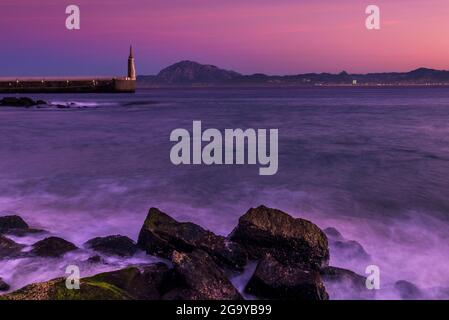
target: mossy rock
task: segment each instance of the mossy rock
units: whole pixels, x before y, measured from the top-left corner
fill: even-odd
[[[87,279],[82,279],[81,281],[79,290],[70,290],[66,288],[65,279],[59,278],[47,282],[31,284],[12,293],[2,296],[2,299],[9,300],[128,300],[133,298],[129,294],[113,285],[105,282],[98,282]]]
[[[3,300],[123,300],[156,299],[160,298],[159,288],[161,287],[165,275],[169,269],[165,264],[159,263],[145,266],[142,271],[135,267],[131,267],[115,271],[98,274],[94,276],[80,279],[80,290],[72,289],[74,290],[67,289],[65,278],[60,278],[54,279],[46,282],[30,284],[14,292],[0,297]]]

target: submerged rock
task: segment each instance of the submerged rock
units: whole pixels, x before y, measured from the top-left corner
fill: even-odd
[[[279,262],[269,254],[260,261],[254,273],[245,289],[249,293],[259,298],[270,299],[297,300],[328,300],[328,295],[321,279],[319,272],[314,270],[310,270],[297,266],[285,265]]]
[[[49,237],[44,239],[33,244],[33,248],[30,253],[37,256],[44,257],[59,257],[63,255],[68,252],[78,249],[75,245],[61,238],[55,237]]]
[[[29,228],[28,224],[19,216],[15,215],[10,215],[8,216],[4,216],[0,217],[0,233],[7,233],[16,230],[28,230]]]
[[[337,229],[331,227],[323,230],[327,235],[332,256],[344,261],[358,259],[364,261],[369,261],[370,257],[361,244],[356,241],[352,240],[346,240]]]
[[[117,235],[113,235],[111,236],[94,238],[86,242],[85,246],[99,252],[111,255],[123,256],[131,256],[135,254],[137,250],[137,247],[134,241],[129,238],[125,236]]]
[[[294,218],[280,210],[268,208],[264,206],[256,208],[252,208],[244,215],[239,220],[238,226],[234,229],[229,238],[245,247],[251,258],[255,259],[259,259],[269,254],[278,261],[287,265],[291,264],[293,265],[297,264],[302,266],[306,265],[312,268],[317,269],[328,264],[329,254],[327,237],[321,229],[311,222],[298,218]]]
[[[418,300],[423,299],[424,295],[422,291],[414,284],[408,281],[402,280],[400,280],[395,283],[394,287],[395,291],[399,294],[400,298],[406,300]]]
[[[22,107],[30,107],[39,105],[48,104],[44,101],[40,100],[34,101],[33,99],[26,97],[22,97],[18,98],[14,97],[6,97],[0,100],[0,106]]]
[[[321,276],[330,295],[331,299],[336,299],[340,300],[347,299],[373,299],[375,294],[374,290],[368,290],[366,286],[366,277],[360,275],[352,271],[336,267],[326,267],[321,270]]]
[[[165,295],[163,299],[172,300],[238,300],[242,299],[241,295],[224,274],[209,255],[205,252],[201,250],[195,250],[191,253],[183,253],[176,251],[173,252],[172,260],[175,271],[179,279],[179,286]]]
[[[12,300],[156,300],[160,298],[160,289],[163,285],[169,269],[165,264],[159,263],[143,267],[142,271],[134,267],[127,268],[111,272],[102,273],[91,277],[80,279],[80,290],[70,290],[66,288],[65,279],[63,278],[54,279],[46,282],[32,284],[9,294],[2,296],[1,299]]]
[[[3,291],[7,291],[11,288],[10,287],[0,276],[0,292]]]
[[[149,254],[170,258],[174,251],[190,253],[196,249],[201,249],[208,253],[219,265],[237,269],[243,268],[247,261],[246,253],[241,246],[228,240],[224,237],[215,235],[215,234],[195,224],[188,222],[179,222],[159,210],[155,208],[151,208],[139,235],[138,242],[138,246]]]
[[[12,240],[0,234],[0,260],[6,258],[11,258],[19,255],[24,246],[20,244],[19,244]]]
[[[28,224],[19,216],[15,215],[4,216],[0,217],[0,234],[10,234],[18,236],[22,236],[29,233],[36,233],[45,232],[42,230],[34,229],[30,228]]]

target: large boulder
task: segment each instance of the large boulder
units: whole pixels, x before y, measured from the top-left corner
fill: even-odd
[[[174,251],[189,253],[196,249],[200,249],[208,253],[219,265],[235,269],[242,269],[247,261],[246,253],[241,246],[228,240],[224,237],[215,235],[215,234],[195,224],[188,222],[179,222],[159,210],[155,208],[151,208],[142,228],[139,235],[138,242],[138,246],[149,254],[170,258]]]
[[[360,275],[352,271],[336,267],[326,267],[321,270],[321,275],[331,299],[334,300],[350,300],[373,299],[375,295],[375,290],[369,290],[366,286],[366,277]]]
[[[279,262],[268,253],[258,264],[255,272],[248,283],[245,289],[248,293],[260,298],[267,299],[298,300],[328,300],[328,295],[318,271],[291,265],[285,265]]]
[[[366,262],[370,260],[370,257],[361,244],[353,240],[349,240],[345,239],[337,229],[332,227],[324,229],[328,239],[332,257],[336,257],[342,261],[357,260]]]
[[[237,226],[229,236],[230,240],[238,243],[245,247],[248,253],[252,259],[261,259],[268,253],[278,261],[287,265],[293,264],[297,264],[302,266],[307,265],[313,269],[317,269],[328,264],[329,258],[329,254],[327,237],[321,229],[311,222],[303,219],[293,217],[279,210],[268,208],[264,206],[260,206],[257,208],[252,208],[244,215],[240,218]]]
[[[30,253],[37,256],[44,257],[58,257],[62,256],[68,252],[78,249],[75,245],[61,238],[55,237],[49,237],[44,239],[33,244],[33,248]]]
[[[191,253],[185,253],[174,251],[172,257],[172,261],[178,280],[178,284],[176,288],[166,294],[163,299],[172,300],[238,300],[242,299],[240,294],[210,256],[205,252],[201,250],[195,250]]]
[[[146,266],[141,270],[135,267],[131,267],[116,271],[99,274],[92,277],[84,278],[80,280],[80,289],[67,289],[64,277],[41,283],[32,284],[16,291],[1,297],[2,299],[11,300],[155,300],[160,299],[160,288],[162,288],[169,269],[165,264],[159,263]]]
[[[0,292],[4,291],[8,291],[10,288],[10,287],[0,276]]]
[[[98,252],[104,253],[109,255],[126,256],[131,256],[135,254],[138,249],[134,241],[129,238],[125,236],[117,235],[113,235],[111,236],[94,238],[86,242],[85,246],[94,250]]]
[[[20,236],[30,233],[38,233],[43,231],[41,230],[30,228],[28,224],[19,216],[15,215],[4,216],[0,217],[0,234],[10,234]]]
[[[0,260],[5,258],[9,258],[14,257],[19,255],[24,246],[20,244],[19,244],[12,240],[0,234]]]

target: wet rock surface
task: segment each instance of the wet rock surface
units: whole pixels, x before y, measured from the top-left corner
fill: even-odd
[[[208,253],[219,265],[237,269],[241,269],[247,263],[246,253],[241,246],[228,240],[224,237],[218,236],[207,230],[195,224],[188,222],[179,222],[159,210],[155,208],[151,208],[138,237],[138,247],[150,254],[170,258],[174,251],[190,253],[196,249],[200,249]]]
[[[125,236],[117,235],[111,235],[113,236],[101,237],[97,237],[92,239],[83,244],[87,247],[99,252],[110,255],[115,255],[124,257],[134,255],[138,249],[134,241],[129,238]]]
[[[261,205],[260,207],[251,209],[239,219],[238,225],[229,236],[230,240],[239,243],[245,248],[252,259],[261,259],[268,253],[278,261],[287,265],[306,265],[312,268],[317,269],[327,265],[329,260],[329,254],[327,238],[323,231],[314,224],[306,220],[298,218],[294,218],[286,213],[276,209],[272,209]]]
[[[260,299],[303,300],[320,300],[333,299],[370,299],[374,297],[373,292],[366,289],[365,278],[349,270],[328,266],[329,254],[327,235],[313,223],[303,219],[295,218],[279,210],[261,206],[251,209],[241,217],[237,226],[228,237],[219,236],[193,223],[179,222],[157,209],[151,208],[141,229],[137,244],[130,238],[119,235],[92,238],[83,245],[84,249],[79,249],[73,244],[61,238],[48,237],[33,244],[29,249],[0,233],[0,259],[23,258],[59,258],[72,251],[79,250],[81,262],[93,268],[103,265],[112,266],[111,261],[118,261],[118,270],[81,279],[81,290],[67,290],[64,278],[57,278],[46,282],[30,284],[9,294],[0,296],[0,299],[101,300],[141,299],[146,300],[239,300],[243,297],[230,280],[231,275],[240,277],[249,270],[245,277],[249,282],[237,285],[243,292]],[[29,225],[18,216],[0,217],[0,230],[7,231],[30,230]],[[139,248],[154,256],[161,258],[165,263],[134,265],[135,254]],[[405,282],[398,282],[393,289],[403,297],[412,298],[418,296],[418,289]],[[335,229],[326,229],[331,241],[348,241]],[[251,268],[246,264],[251,260]],[[93,255],[89,250],[97,251]]]
[[[75,245],[61,238],[55,237],[48,237],[34,244],[33,243],[33,248],[30,253],[37,256],[44,257],[59,257],[71,251],[78,249]]]
[[[165,264],[159,263],[142,267],[142,269],[131,267],[115,271],[103,273],[90,277],[80,279],[80,290],[69,290],[66,286],[65,279],[61,278],[51,280],[46,282],[31,284],[10,294],[1,297],[2,299],[11,300],[155,300],[160,299],[160,289],[162,286],[169,269]]]
[[[259,298],[266,299],[301,300],[328,300],[328,295],[320,275],[318,271],[296,265],[285,265],[279,262],[268,253],[258,264],[254,274],[247,285],[245,291]]]
[[[238,300],[242,299],[241,295],[224,274],[209,255],[205,252],[201,250],[195,250],[190,253],[183,253],[174,251],[172,255],[172,261],[177,278],[179,282],[179,287],[168,293],[163,297],[166,299],[173,299],[177,300],[181,299],[196,300]]]

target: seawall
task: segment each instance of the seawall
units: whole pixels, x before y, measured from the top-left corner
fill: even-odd
[[[0,79],[0,93],[103,93],[134,93],[136,89],[136,81],[128,78],[77,78],[55,79],[39,79],[35,78],[21,79]]]

